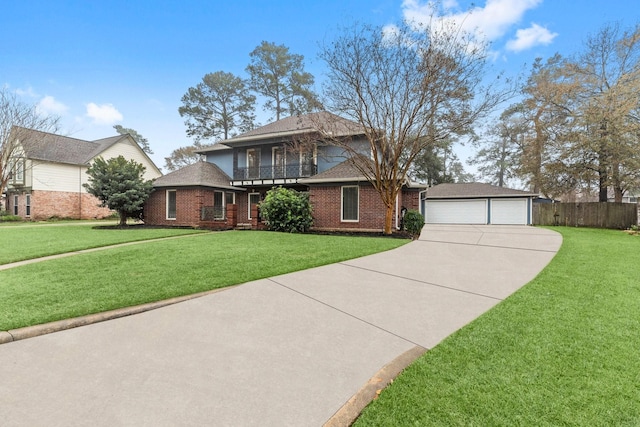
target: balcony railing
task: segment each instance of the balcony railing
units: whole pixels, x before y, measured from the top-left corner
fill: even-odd
[[[240,167],[235,169],[233,179],[236,180],[270,180],[292,178],[300,178],[309,177],[317,173],[317,166],[313,164],[299,164],[295,165],[285,165],[273,166],[275,165],[256,167]]]

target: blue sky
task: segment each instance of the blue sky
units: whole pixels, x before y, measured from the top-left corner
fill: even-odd
[[[330,40],[338,27],[355,21],[377,25],[393,24],[404,18],[421,19],[429,11],[426,0],[337,0],[309,1],[273,0],[269,1],[161,0],[21,0],[4,3],[0,20],[0,84],[28,103],[38,104],[41,111],[61,115],[63,127],[61,133],[78,138],[92,140],[115,135],[114,124],[135,129],[147,138],[154,153],[151,157],[160,168],[173,149],[194,143],[186,135],[184,122],[178,113],[181,98],[188,88],[197,85],[206,73],[224,70],[246,78],[244,69],[249,62],[249,53],[264,40],[289,47],[290,52],[304,55],[306,69],[316,77],[316,90],[320,93],[325,67],[317,58],[318,44]],[[490,40],[494,68],[511,74],[528,70],[535,57],[547,58],[557,52],[567,56],[576,53],[586,38],[607,23],[616,22],[628,27],[640,21],[640,15],[630,0],[488,0],[466,1],[444,0],[438,13],[444,18],[461,21]],[[264,125],[271,117],[257,106],[258,118]],[[463,159],[469,155],[468,146],[459,153]],[[475,6],[471,15],[466,14],[472,2]]]

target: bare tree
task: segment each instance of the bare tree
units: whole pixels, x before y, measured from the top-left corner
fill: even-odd
[[[183,167],[197,162],[203,157],[196,151],[212,145],[204,145],[197,143],[192,144],[194,145],[180,147],[172,151],[171,155],[169,157],[165,157],[165,168],[170,171],[174,171]]]
[[[55,116],[44,116],[38,113],[35,105],[29,105],[19,100],[14,94],[3,88],[0,92],[0,194],[4,194],[11,177],[25,172],[24,146],[26,133],[30,130],[37,130],[45,132],[57,132],[59,123],[59,118]]]
[[[486,46],[454,25],[433,19],[429,24],[419,27],[402,24],[389,29],[356,24],[343,30],[333,42],[321,48],[320,56],[327,64],[329,77],[325,89],[328,109],[357,122],[362,126],[369,142],[371,156],[361,156],[359,151],[343,141],[334,141],[345,149],[354,165],[374,186],[386,208],[384,233],[391,234],[395,198],[405,182],[414,159],[426,148],[436,146],[438,142],[471,132],[475,123],[508,97],[508,90],[497,90],[503,83],[498,77],[487,85],[483,84],[487,63]],[[331,129],[326,129],[324,134],[331,135]]]

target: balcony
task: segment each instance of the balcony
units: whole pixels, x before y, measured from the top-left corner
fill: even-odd
[[[241,167],[235,169],[233,175],[234,185],[244,185],[275,184],[296,183],[298,178],[304,178],[312,176],[317,173],[317,165],[311,164],[296,164],[292,165],[273,165],[257,167]]]

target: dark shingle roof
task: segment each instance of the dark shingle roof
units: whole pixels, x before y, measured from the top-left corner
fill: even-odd
[[[15,131],[25,152],[26,157],[30,159],[60,163],[83,165],[88,163],[103,151],[126,136],[120,135],[91,142],[74,138],[29,129],[16,127]]]
[[[193,164],[189,165],[158,178],[154,182],[154,187],[173,187],[198,186],[218,188],[238,190],[245,190],[238,187],[234,187],[230,184],[231,178],[216,165],[208,162],[200,161]]]
[[[502,197],[525,196],[537,196],[537,194],[525,191],[506,188],[483,183],[443,183],[427,189],[426,198],[454,198],[477,197]]]
[[[290,137],[297,135],[302,135],[320,131],[328,133],[333,137],[360,135],[364,134],[362,127],[357,123],[328,112],[324,111],[322,112],[312,113],[303,115],[291,116],[252,130],[232,138],[223,141],[225,145],[231,145],[244,142]],[[198,152],[203,153],[215,150],[218,143],[211,148],[207,148]]]
[[[309,184],[329,182],[344,182],[367,181],[367,179],[350,161],[346,160],[337,165],[321,173],[315,175],[309,178],[301,179],[298,182],[305,184]]]

